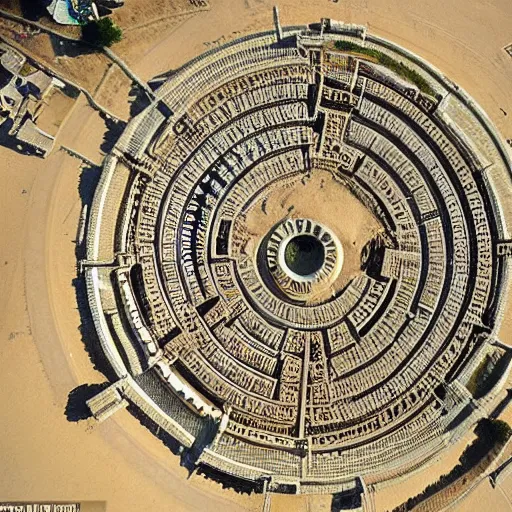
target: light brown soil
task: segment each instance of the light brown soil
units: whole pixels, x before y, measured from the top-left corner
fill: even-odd
[[[122,119],[127,120],[130,118],[130,105],[133,99],[130,95],[132,87],[132,80],[114,63],[104,76],[103,80],[99,85],[94,94],[95,100],[102,106]]]
[[[120,27],[125,30],[144,24],[156,19],[167,17],[174,17],[188,12],[192,13],[202,9],[189,0],[156,0],[149,2],[145,0],[126,0],[124,7],[113,10],[113,18]]]
[[[44,131],[54,136],[56,135],[62,123],[63,122],[73,106],[75,100],[66,95],[55,87],[50,93],[50,95],[45,98],[43,107],[37,117],[37,126]]]
[[[209,9],[208,5],[204,6],[196,5],[190,0],[157,0],[149,2],[145,0],[128,0],[123,7],[113,11],[112,17],[123,31],[123,40],[112,47],[113,51],[117,54],[126,62],[132,66],[144,58],[146,52],[157,42],[170,36],[176,27],[185,22],[196,13]]]
[[[14,13],[14,14],[21,15],[21,13],[20,0],[0,0],[0,7],[5,10]]]
[[[255,198],[246,214],[245,225],[250,234],[246,249],[254,258],[261,241],[274,226],[286,218],[300,218],[313,220],[331,230],[341,243],[343,250],[343,265],[341,273],[331,286],[319,286],[315,288],[311,300],[315,302],[325,300],[345,287],[347,283],[361,273],[361,252],[366,243],[383,229],[378,219],[345,187],[333,178],[329,172],[316,170],[310,178],[298,177],[291,182],[279,183],[269,192],[266,188],[264,196]]]
[[[136,65],[154,45],[155,41],[165,37],[171,35],[174,30],[189,19],[193,17],[190,13],[171,18],[167,17],[158,18],[150,21],[144,24],[137,24],[132,28],[124,31],[122,41],[113,46],[112,50],[122,58],[125,62],[131,66]]]

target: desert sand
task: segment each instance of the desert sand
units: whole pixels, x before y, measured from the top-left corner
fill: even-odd
[[[104,122],[82,97],[59,128],[56,146],[50,157],[43,160],[0,147],[0,290],[0,331],[1,347],[0,402],[3,406],[0,418],[0,501],[31,500],[81,500],[106,501],[108,512],[145,510],[253,512],[262,509],[262,495],[239,495],[197,475],[189,476],[173,455],[126,411],[122,411],[101,425],[89,420],[70,422],[64,415],[69,393],[79,385],[104,382],[105,378],[93,368],[80,336],[80,320],[73,281],[76,276],[75,242],[82,206],[79,183],[95,172],[58,148],[71,147],[99,166],[105,153],[101,149],[106,128]],[[387,38],[419,54],[469,92],[488,114],[505,139],[512,138],[512,59],[502,48],[511,42],[512,4],[506,0],[476,2],[431,0],[406,2],[395,0],[280,0],[281,23],[289,25],[318,21],[322,16],[367,25],[372,32]],[[181,65],[205,50],[246,33],[272,28],[272,3],[267,0],[210,0],[210,9],[184,15],[159,32],[157,23],[136,52],[128,45],[112,48],[128,59],[133,70],[145,80]],[[391,508],[452,468],[464,446],[460,442],[443,455],[430,472],[413,475],[401,483],[399,491],[387,487],[376,501],[377,511]],[[485,479],[471,495],[452,509],[457,511],[490,510],[501,512],[512,508],[512,476],[508,477],[494,490]],[[272,511],[330,511],[329,498],[275,496],[272,500]],[[104,102],[119,102],[120,108],[127,116],[126,97],[108,98],[108,81],[97,89]],[[511,339],[512,320],[506,321],[499,337]],[[122,85],[124,79],[115,73],[108,80]],[[512,319],[512,303],[504,318]],[[125,93],[129,87],[118,85]]]
[[[361,274],[360,256],[365,245],[379,233],[383,233],[384,229],[379,220],[343,185],[334,179],[329,172],[316,169],[309,178],[298,177],[280,182],[271,193],[255,196],[244,214],[244,223],[248,232],[247,246],[244,251],[254,252],[254,257],[262,241],[274,226],[287,217],[313,218],[321,224],[328,227],[340,242],[343,249],[342,259],[343,263],[341,274],[332,282],[318,283],[313,287],[311,302],[325,300],[339,292],[351,280]]]

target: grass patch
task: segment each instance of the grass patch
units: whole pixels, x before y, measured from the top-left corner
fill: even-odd
[[[414,70],[408,67],[402,62],[394,59],[388,55],[378,50],[367,48],[352,42],[346,41],[336,41],[334,45],[337,50],[349,53],[353,53],[357,56],[367,57],[368,59],[385,67],[407,81],[417,86],[421,92],[434,97],[437,95],[435,91],[424,77]]]
[[[321,242],[315,238],[309,235],[299,235],[288,242],[285,251],[285,264],[294,272],[303,276],[309,275],[320,269],[324,261],[324,248]]]
[[[20,75],[21,76],[26,77],[36,72],[38,68],[33,67],[28,61],[25,61],[19,73]]]
[[[486,395],[496,384],[506,369],[510,358],[504,355],[496,357],[493,357],[488,353],[472,374],[466,386],[466,387],[476,400]]]
[[[293,242],[288,243],[285,250],[285,259],[286,263],[290,266],[294,264],[296,261],[299,250],[298,244]]]

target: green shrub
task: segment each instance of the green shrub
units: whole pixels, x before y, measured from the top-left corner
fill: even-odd
[[[292,241],[286,246],[285,253],[285,261],[286,261],[288,265],[292,265],[295,263],[299,250],[299,248],[297,244]]]
[[[402,78],[414,84],[424,93],[435,97],[436,93],[425,78],[417,72],[409,68],[402,62],[394,59],[388,55],[378,50],[364,47],[352,42],[346,41],[335,41],[335,48],[340,51],[358,53],[366,56],[395,73]]]
[[[496,357],[492,357],[488,353],[472,374],[466,386],[466,387],[476,400],[486,395],[497,383],[506,370],[507,367],[510,361],[510,356],[507,354]]]
[[[87,24],[82,27],[82,36],[83,40],[91,44],[103,47],[104,46],[110,47],[113,44],[122,40],[122,29],[116,25],[114,21],[110,18],[105,17]]]

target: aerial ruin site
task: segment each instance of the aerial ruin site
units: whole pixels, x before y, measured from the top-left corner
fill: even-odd
[[[512,511],[512,91],[512,4],[503,0],[410,2],[367,0],[93,0],[1,0],[0,5],[0,169],[1,176],[0,329],[2,338],[0,510],[109,512],[145,510],[252,512],[435,512]]]

